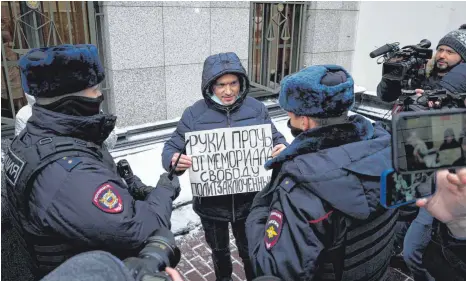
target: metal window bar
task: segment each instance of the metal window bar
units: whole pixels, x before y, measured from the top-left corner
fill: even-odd
[[[72,2],[70,1],[69,3],[71,19],[72,25],[70,26],[74,29],[73,30],[75,37],[75,43],[78,44],[80,43],[79,38],[80,40],[80,35],[76,25],[77,25],[75,18],[75,13],[77,13],[77,11],[74,7],[74,3],[76,2]]]
[[[59,2],[57,2],[59,1],[55,2],[56,6],[56,10],[58,19],[59,24],[60,22],[60,27],[59,34],[61,37],[62,35],[65,41],[66,38],[64,30],[64,26],[63,23],[61,19],[61,15],[59,6]]]
[[[270,22],[266,32],[267,40],[267,47],[268,53],[266,77],[266,86],[270,88],[270,77],[271,71],[270,67],[271,63],[271,53],[270,48],[271,50],[271,45],[268,37],[270,33],[268,32],[271,31],[273,32],[274,28],[272,24],[271,26],[272,16],[272,8],[271,6],[267,6],[269,7],[269,20]]]
[[[289,65],[289,69],[287,75],[288,75],[292,72],[293,66],[293,44],[295,39],[294,30],[295,25],[296,21],[295,19],[296,5],[291,5],[293,6],[292,17],[291,36],[290,48]]]
[[[275,39],[274,42],[276,39],[275,45],[276,43],[275,60],[275,68],[273,89],[276,89],[277,87],[278,67],[279,67],[278,63],[279,59],[279,55],[280,35],[280,26],[281,13],[278,9],[278,5],[274,5],[273,8],[274,6],[277,10],[276,12],[277,20],[276,24],[277,32],[275,35]],[[273,9],[272,8],[271,14],[273,15],[273,11]],[[272,20],[273,18],[273,17],[272,15]],[[274,22],[270,23],[273,24],[273,23]]]
[[[285,69],[286,53],[287,46],[286,41],[282,34],[283,33],[285,32],[288,27],[287,23],[288,19],[288,4],[286,4],[285,7],[285,16],[286,16],[284,24],[283,23],[282,33],[280,33],[280,39],[283,40],[282,55],[282,63],[281,61],[282,66],[281,70],[280,81],[282,80],[285,75],[284,73]]]
[[[254,24],[250,24],[249,33],[249,38],[254,38],[253,43],[248,45],[248,53],[251,54],[251,50],[255,49],[254,48],[255,40],[255,24],[253,23]],[[253,75],[251,76],[254,77],[253,63],[254,61],[254,53],[252,57],[248,56],[248,73]],[[250,4],[250,19],[254,20],[255,19],[254,14],[255,11],[253,7],[255,5],[251,3]]]
[[[262,5],[261,10],[262,14],[261,12],[261,37],[258,39],[260,39],[258,43],[262,45],[264,40],[264,28],[265,10],[265,4],[260,4]],[[259,61],[258,62],[259,70],[261,70],[260,66],[263,62],[262,50],[261,52],[259,48],[259,50],[257,50],[257,53]],[[262,71],[259,71],[259,83],[262,83]]]
[[[304,40],[302,40],[304,36],[303,34],[304,34],[303,26],[307,26],[302,23],[306,20],[307,16],[303,14],[305,13],[302,11],[307,11],[306,7],[303,5],[301,5],[300,10],[300,16],[304,19],[299,21],[299,30],[301,31],[300,34],[301,36],[298,37],[298,51],[297,49],[298,54],[300,54],[297,58],[297,70],[298,70],[302,67],[303,63],[303,48]]]
[[[66,8],[65,6],[67,16],[68,26],[69,44],[73,44],[73,40],[72,29],[70,13],[71,8],[70,1],[66,1]]]
[[[18,29],[16,24],[14,30],[13,35],[16,36],[17,34],[18,38],[17,36],[19,43],[20,49],[23,49],[22,39],[19,28]],[[12,14],[11,19],[13,19],[17,17],[18,15],[16,8],[16,4],[17,3],[13,2],[13,16]],[[14,44],[17,44],[15,43],[17,42],[13,41]],[[11,3],[9,2],[8,2],[9,4]]]
[[[83,29],[84,29],[84,31],[85,43],[87,44],[89,43],[88,32],[89,24],[88,26],[88,21],[86,19],[87,12],[87,8],[85,4],[86,2],[82,1],[84,2],[81,2],[81,6],[83,18],[82,21],[85,25]]]
[[[57,33],[58,31],[54,22],[54,12],[52,2],[49,2],[49,13],[51,21],[51,27],[50,27],[52,30],[52,24],[57,32],[52,32],[53,34],[53,40],[55,47],[57,44],[57,38],[56,38],[59,34]]]
[[[45,27],[45,25],[49,24],[49,28],[42,28],[41,36],[43,40],[42,42],[46,42],[43,44],[47,47],[49,40],[46,40],[46,38],[48,39],[50,34],[49,35],[50,28],[50,24],[47,20],[47,19],[44,8],[44,2],[41,1],[40,4],[40,9],[42,12],[42,13],[39,18],[39,21],[41,25],[37,28]]]

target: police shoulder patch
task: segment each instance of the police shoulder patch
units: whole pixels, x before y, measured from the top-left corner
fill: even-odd
[[[98,188],[95,192],[93,198],[93,204],[98,208],[103,211],[107,213],[119,213],[123,211],[123,203],[121,197],[115,187],[109,183],[105,183]]]
[[[8,152],[5,157],[4,162],[4,167],[5,175],[7,180],[11,185],[16,186],[18,180],[25,166],[26,162],[24,161],[20,158],[10,149],[9,148]]]
[[[284,215],[279,211],[274,209],[270,212],[268,220],[266,224],[265,231],[264,241],[265,243],[266,249],[269,250],[277,243],[281,233],[283,225]]]

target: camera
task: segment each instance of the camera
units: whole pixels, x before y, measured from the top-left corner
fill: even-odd
[[[423,106],[427,107],[429,102],[433,102],[433,109],[450,108],[462,108],[466,107],[465,101],[466,97],[466,93],[459,93],[455,94],[449,93],[444,89],[439,89],[437,90],[425,91],[423,95],[416,99],[416,103]]]
[[[117,164],[117,169],[119,176],[126,180],[127,179],[133,177],[133,173],[131,168],[127,160],[125,159],[121,159]]]
[[[147,240],[142,250],[139,252],[138,257],[132,257],[128,258],[123,261],[125,265],[129,270],[136,281],[171,281],[170,277],[163,273],[166,267],[170,267],[175,268],[179,261],[180,261],[181,255],[180,251],[176,245],[173,233],[167,229],[159,229],[151,236]]]
[[[402,84],[402,89],[415,89],[420,87],[426,78],[425,72],[427,61],[432,58],[433,50],[428,48],[431,46],[431,42],[426,39],[422,39],[419,44],[405,46],[400,49],[398,42],[387,44],[377,49],[370,53],[371,58],[379,57],[377,63],[379,64],[383,63],[382,74],[383,78],[394,81],[398,81]]]

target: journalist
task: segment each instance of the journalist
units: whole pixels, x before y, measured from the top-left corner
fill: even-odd
[[[466,92],[466,23],[458,29],[450,32],[441,39],[437,47],[435,56],[427,66],[428,70],[426,74],[426,79],[423,83],[423,88],[444,88],[453,93],[461,93]],[[401,94],[402,86],[400,81],[390,80],[383,77],[377,88],[377,94],[380,99],[386,102],[392,102],[398,99]],[[443,81],[444,76],[450,72],[455,73]],[[424,89],[417,89],[415,93],[422,94]]]

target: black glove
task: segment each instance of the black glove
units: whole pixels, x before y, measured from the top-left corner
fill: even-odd
[[[121,177],[126,180],[134,176],[131,168],[127,160],[125,159],[121,159],[117,164],[117,169],[120,176]]]
[[[154,189],[154,187],[145,185],[140,179],[140,178],[134,175],[130,166],[126,159],[121,159],[117,164],[117,169],[119,174],[125,181],[128,187],[128,190],[135,200],[144,200],[147,195]]]
[[[164,187],[175,192],[171,198],[173,201],[178,197],[181,190],[181,188],[179,180],[177,176],[173,176],[173,178],[171,181],[168,177],[169,173],[163,173],[160,177],[160,178],[156,186],[156,188]]]
[[[154,189],[154,187],[145,185],[140,179],[140,178],[134,175],[132,177],[125,179],[126,182],[128,186],[128,190],[131,195],[132,195],[134,199],[139,200],[144,200],[149,193]]]

